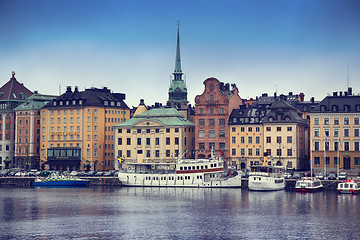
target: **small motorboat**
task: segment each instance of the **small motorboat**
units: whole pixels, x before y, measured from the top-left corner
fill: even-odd
[[[345,180],[344,182],[338,183],[337,191],[338,193],[347,194],[356,194],[360,193],[360,185],[359,180]]]
[[[87,185],[89,181],[84,179],[76,178],[71,176],[67,176],[59,175],[54,173],[47,177],[39,177],[35,179],[34,185],[35,187],[48,186],[85,186]]]
[[[323,187],[323,185],[319,179],[311,178],[305,178],[301,179],[296,182],[295,188],[297,192],[313,192],[320,191]]]

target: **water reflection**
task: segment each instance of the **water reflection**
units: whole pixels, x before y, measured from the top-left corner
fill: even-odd
[[[308,194],[282,191],[272,192],[254,192],[237,189],[204,189],[182,188],[118,188],[101,187],[95,188],[67,189],[63,188],[9,189],[0,189],[0,239],[12,238],[19,239],[123,239],[188,239],[192,238],[203,239],[299,239],[334,239],[332,238],[358,239],[360,235],[358,231],[352,231],[358,227],[360,196],[346,195],[339,195],[334,192],[321,192],[313,194]]]

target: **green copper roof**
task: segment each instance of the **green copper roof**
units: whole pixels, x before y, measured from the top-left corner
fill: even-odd
[[[163,125],[164,126],[194,126],[196,125],[183,117],[183,115],[173,108],[158,108],[156,109],[152,109],[145,112],[137,115],[127,121],[120,124],[113,126],[116,127],[131,127],[142,121],[147,120],[156,121]]]
[[[55,98],[57,97],[55,96],[43,95],[35,93],[26,99],[26,101],[14,109],[15,111],[18,110],[18,111],[23,110],[39,109],[46,105],[48,103]]]

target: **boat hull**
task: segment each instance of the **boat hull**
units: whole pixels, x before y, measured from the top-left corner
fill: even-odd
[[[285,183],[284,178],[280,178],[267,176],[249,176],[249,180],[248,185],[249,190],[256,191],[276,191],[285,189]]]
[[[296,192],[305,192],[303,193],[317,192],[322,190],[322,187],[318,187],[320,188],[296,188]]]
[[[211,179],[206,180],[206,178],[201,174],[190,174],[186,175],[180,174],[140,174],[122,173],[118,173],[119,180],[123,186],[136,187],[171,187],[194,188],[237,188],[241,187],[241,176],[237,175],[237,176],[227,178]]]
[[[81,180],[67,180],[49,181],[36,181],[34,184],[35,187],[50,186],[85,186],[87,185],[89,181],[88,180],[84,180],[80,179]]]

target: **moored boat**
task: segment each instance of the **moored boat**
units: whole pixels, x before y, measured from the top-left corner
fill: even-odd
[[[241,187],[241,177],[235,170],[227,169],[224,161],[221,159],[213,156],[208,159],[180,159],[175,163],[133,163],[127,162],[124,164],[122,170],[117,174],[123,186],[159,187],[187,187],[210,188]]]
[[[337,191],[338,193],[347,194],[356,194],[360,193],[360,184],[358,180],[345,180],[344,182],[340,183],[338,183]]]
[[[248,186],[249,190],[260,191],[272,191],[281,190],[285,189],[285,180],[282,173],[282,167],[278,166],[271,166],[253,165],[252,167],[251,165],[251,170],[249,173],[249,177]]]
[[[51,174],[50,176],[46,177],[39,177],[35,179],[34,185],[35,187],[48,186],[85,186],[87,185],[89,181],[84,179],[77,178],[70,176],[62,176],[55,174]]]
[[[296,182],[295,188],[297,192],[313,192],[320,191],[323,187],[323,185],[319,179],[308,177],[310,178],[304,178],[297,181]]]

